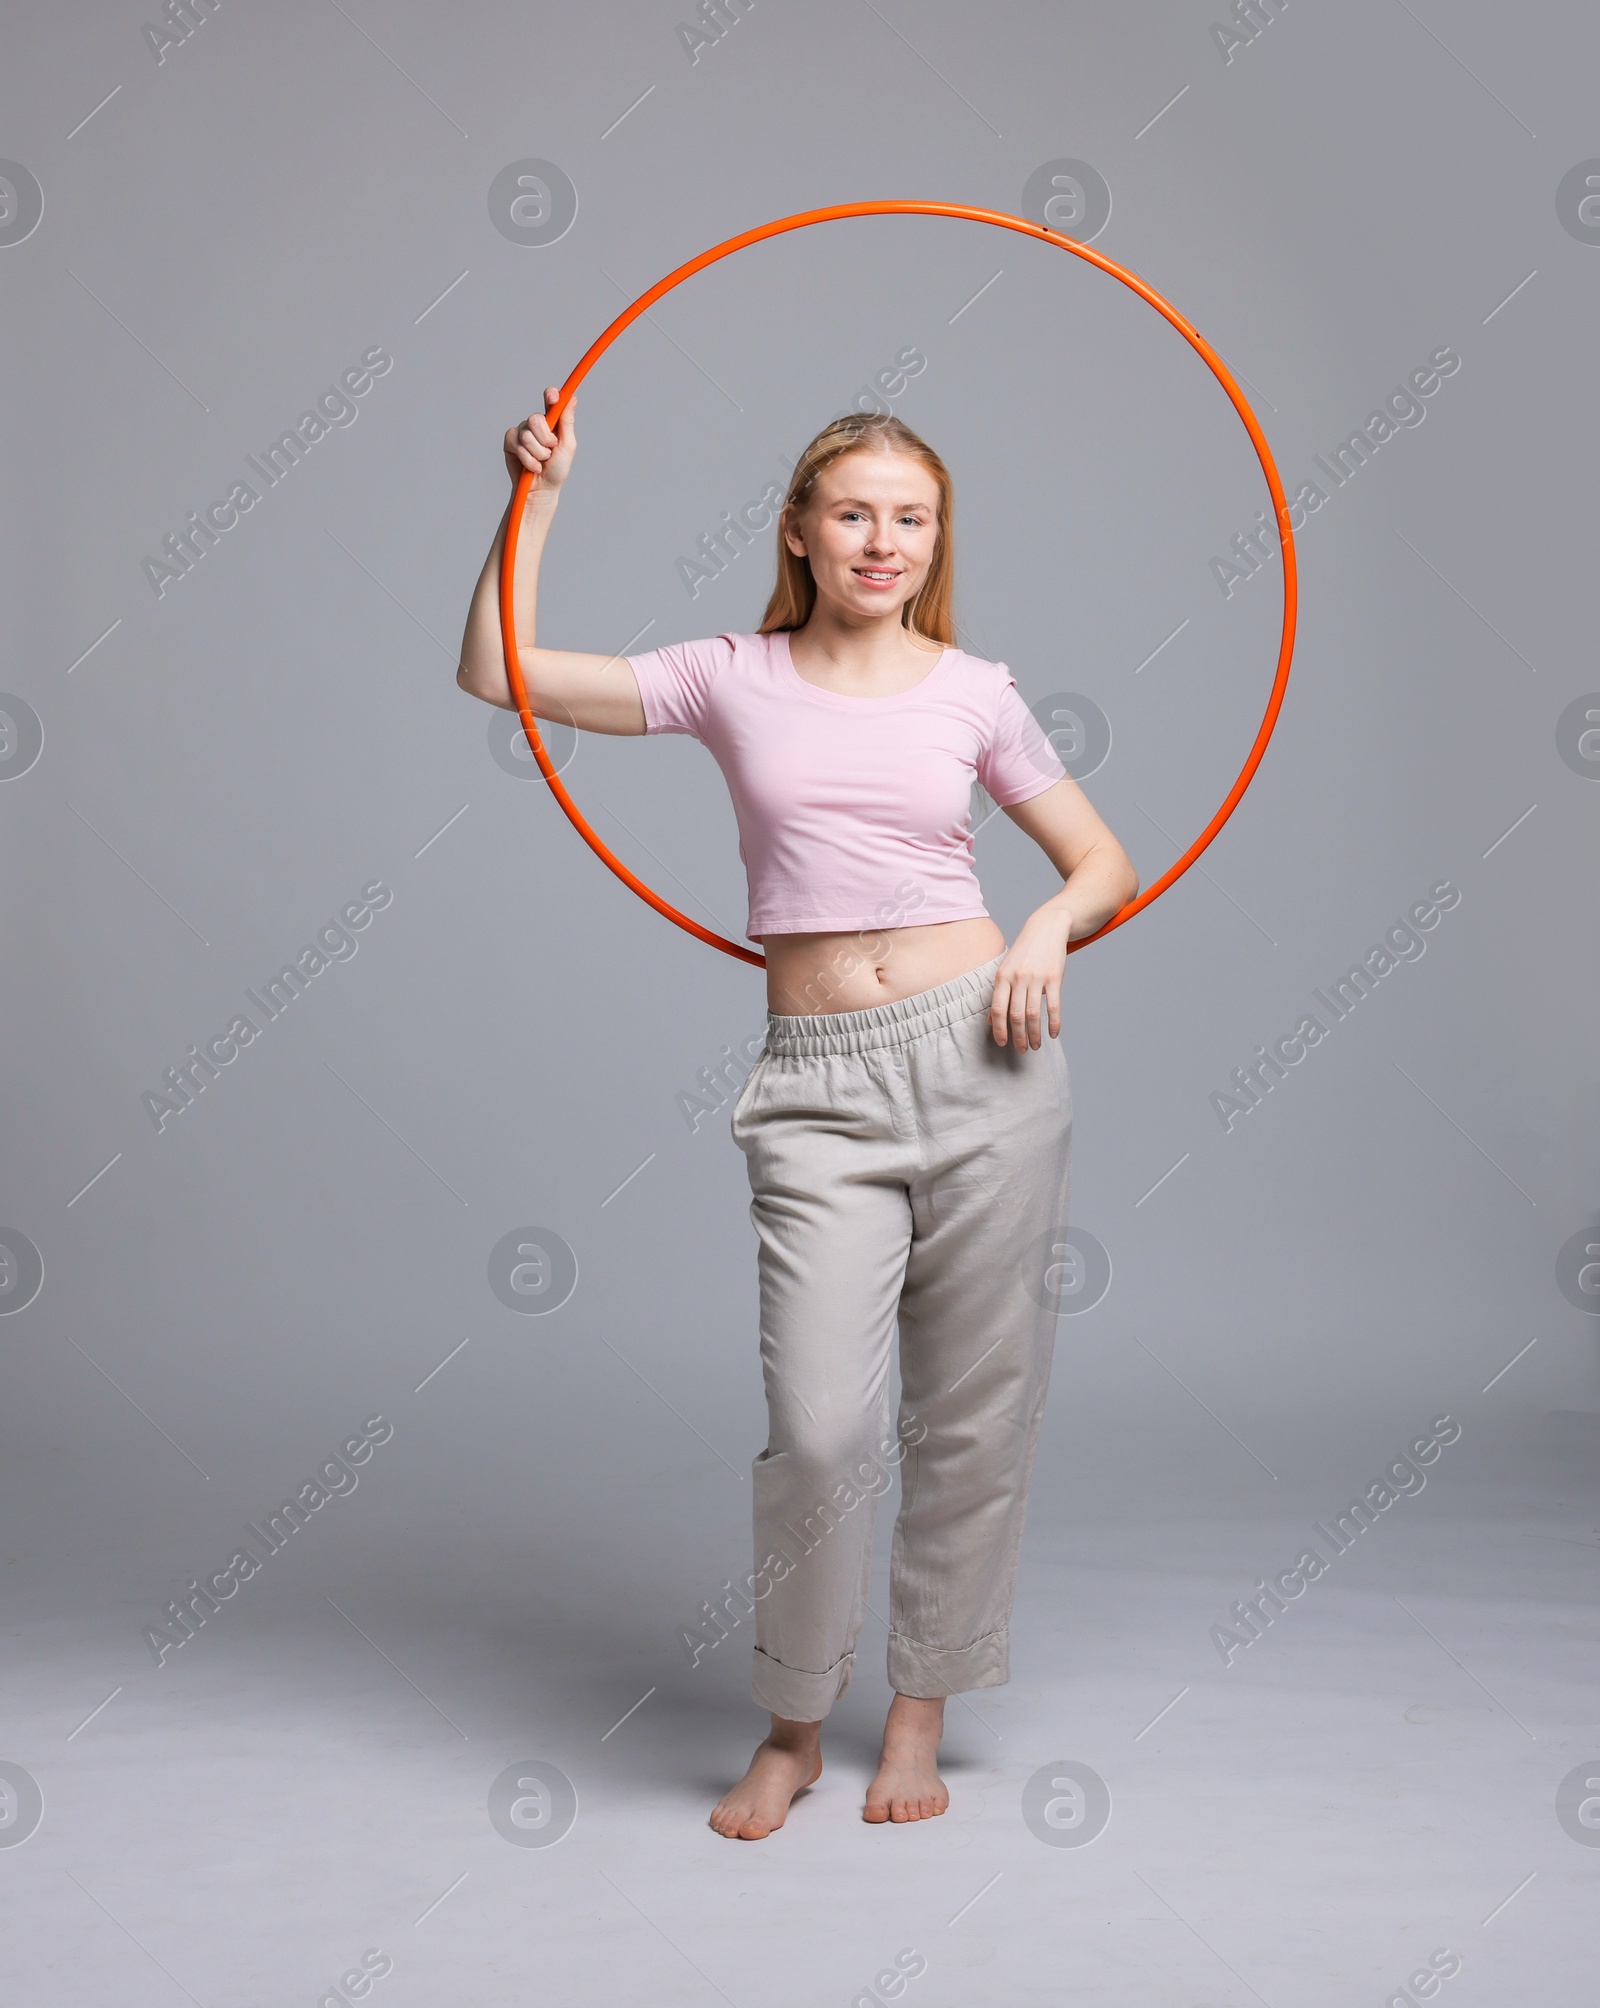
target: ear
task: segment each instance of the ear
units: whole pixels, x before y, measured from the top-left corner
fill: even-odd
[[[786,504],[780,516],[780,525],[786,548],[795,556],[804,557],[808,555],[803,535],[798,526],[798,512]]]

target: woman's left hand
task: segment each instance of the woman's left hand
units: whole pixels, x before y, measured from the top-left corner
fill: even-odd
[[[998,1045],[1037,1049],[1042,1045],[1045,1022],[1051,1037],[1060,1036],[1060,992],[1073,918],[1062,909],[1046,906],[1032,914],[1005,955],[996,976],[989,1017],[993,1037]]]

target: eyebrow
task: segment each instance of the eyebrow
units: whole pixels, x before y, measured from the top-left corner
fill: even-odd
[[[872,503],[865,498],[853,497],[836,498],[830,506],[873,507]],[[897,510],[916,509],[935,509],[937,504],[920,501],[903,501],[893,505]]]

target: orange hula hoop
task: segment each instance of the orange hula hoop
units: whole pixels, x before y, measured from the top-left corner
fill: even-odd
[[[752,244],[810,225],[853,217],[898,214],[941,216],[1006,228],[1070,252],[1122,282],[1163,316],[1201,356],[1225,390],[1250,437],[1267,482],[1280,535],[1283,570],[1283,620],[1276,672],[1263,719],[1248,755],[1224,801],[1197,838],[1165,873],[1094,932],[1069,944],[1069,953],[1082,949],[1131,919],[1173,885],[1199,858],[1228,821],[1256,773],[1276,725],[1286,689],[1294,645],[1298,599],[1296,559],[1288,504],[1263,430],[1229,370],[1214,349],[1176,309],[1135,274],[1099,252],[1027,219],[971,206],[902,200],[833,205],[771,221],[723,241],[670,272],[619,314],[580,359],[545,418],[555,430],[579,384],[619,335],[665,294],[704,268]],[[499,601],[502,644],[509,688],[536,763],[571,824],[604,864],[648,905],[696,938],[748,964],[765,968],[765,957],[704,927],[666,901],[617,858],[584,817],[561,780],[540,737],[521,672],[516,643],[513,585],[523,508],[534,477],[523,468],[513,494],[502,555]]]

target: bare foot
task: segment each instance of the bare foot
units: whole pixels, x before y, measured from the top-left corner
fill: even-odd
[[[870,1822],[908,1822],[945,1813],[949,1802],[948,1791],[938,1774],[936,1760],[942,1733],[944,1699],[923,1699],[896,1693],[887,1717],[879,1768],[867,1792],[862,1818]]]
[[[820,1722],[806,1723],[773,1716],[771,1732],[757,1748],[744,1777],[716,1804],[708,1823],[723,1837],[750,1840],[764,1838],[783,1825],[791,1801],[798,1792],[813,1783],[821,1775]]]

